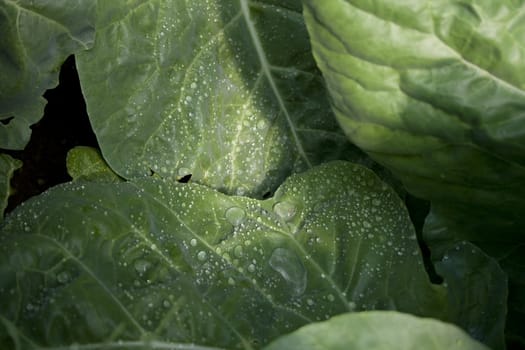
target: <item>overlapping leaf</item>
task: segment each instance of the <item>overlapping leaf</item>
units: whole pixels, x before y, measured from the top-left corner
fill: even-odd
[[[81,146],[76,146],[68,152],[66,161],[67,165],[67,170],[73,181],[95,181],[118,182],[123,180],[112,171],[102,157],[99,151],[91,147]]]
[[[1,231],[0,278],[0,308],[4,323],[1,344],[8,347],[17,341],[52,347],[90,343],[93,348],[120,344],[158,342],[166,344],[190,343],[233,348],[256,348],[307,323],[322,320],[339,313],[373,309],[394,309],[458,322],[452,311],[446,288],[430,284],[424,269],[413,229],[402,203],[393,191],[366,168],[336,161],[288,179],[270,200],[259,201],[242,197],[230,197],[197,184],[182,184],[151,177],[134,182],[108,183],[76,183],[60,186],[23,205],[5,223]],[[487,330],[494,328],[480,316],[485,312],[483,304],[465,311]]]
[[[31,133],[30,126],[38,121],[43,115],[45,101],[42,96],[45,91],[57,85],[59,68],[68,55],[87,49],[93,44],[96,0],[58,0],[54,1],[0,0],[0,30],[2,37],[0,48],[0,148],[11,149],[23,149],[29,140]]]
[[[100,4],[95,48],[77,57],[78,68],[90,118],[105,159],[118,174],[128,179],[155,173],[165,178],[177,178],[192,174],[192,179],[225,192],[259,197],[276,189],[289,174],[306,169],[319,162],[334,159],[358,159],[362,154],[349,144],[338,127],[329,106],[321,77],[313,60],[299,1],[224,1],[220,0],[178,1],[106,1]]]

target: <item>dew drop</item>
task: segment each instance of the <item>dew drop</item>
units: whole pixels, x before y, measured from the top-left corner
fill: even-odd
[[[134,267],[137,273],[138,273],[141,275],[147,271],[151,266],[152,265],[151,262],[148,261],[144,259],[138,259],[134,261]]]
[[[331,294],[330,293],[327,297],[328,301],[333,302],[335,299],[335,297]]]
[[[207,259],[207,255],[205,251],[199,251],[197,255],[197,259],[200,261],[205,261]]]
[[[252,273],[255,272],[256,268],[254,264],[250,264],[247,269],[248,269],[248,271]]]
[[[170,301],[166,300],[164,300],[162,304],[165,308],[169,308],[171,305]]]
[[[238,207],[231,207],[226,210],[225,215],[226,218],[232,225],[237,226],[244,222],[246,215],[245,211],[242,208]]]
[[[63,272],[58,273],[56,277],[58,282],[63,284],[68,282],[70,280],[70,276],[69,272],[65,271],[61,271]]]
[[[194,238],[190,240],[190,245],[194,247],[197,245],[197,240]]]
[[[307,279],[307,272],[302,262],[297,254],[285,248],[276,248],[270,257],[269,264],[275,271],[279,273],[290,286],[292,290],[292,294],[296,296],[302,295],[306,289]]]
[[[293,218],[296,213],[296,206],[292,203],[285,201],[281,202],[277,202],[273,207],[274,212],[284,220],[287,221]]]
[[[237,245],[239,246],[234,247],[233,253],[235,257],[240,258],[243,256],[243,247],[241,245]]]
[[[257,123],[257,129],[262,130],[266,129],[267,123],[266,121],[261,119]]]

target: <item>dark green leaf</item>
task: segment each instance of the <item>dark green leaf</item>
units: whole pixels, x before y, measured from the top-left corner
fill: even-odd
[[[0,32],[2,36],[0,47],[0,132],[0,148],[22,150],[29,140],[31,132],[29,127],[42,117],[45,104],[42,94],[47,90],[57,85],[59,68],[68,55],[87,49],[93,44],[96,0],[55,0],[51,1],[9,0],[0,0]]]

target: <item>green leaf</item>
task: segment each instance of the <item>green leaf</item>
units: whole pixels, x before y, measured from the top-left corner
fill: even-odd
[[[84,181],[95,181],[118,182],[123,180],[110,169],[98,150],[94,148],[85,146],[76,146],[68,152],[66,161],[68,174],[72,177],[73,181],[83,180]]]
[[[335,159],[361,159],[365,156],[348,142],[338,126],[330,108],[321,76],[313,60],[299,0],[275,1],[182,1],[149,2],[120,0],[99,3],[96,41],[94,49],[77,56],[78,68],[91,122],[105,158],[113,170],[127,179],[148,175],[153,172],[165,178],[178,178],[192,174],[192,180],[229,193],[259,197],[272,192],[292,173],[304,170],[323,161]]]
[[[12,193],[12,189],[10,185],[10,182],[13,175],[14,171],[18,169],[22,166],[22,162],[9,156],[5,154],[0,154],[0,223],[3,218],[4,211],[7,207],[8,203],[8,198]]]
[[[230,197],[198,184],[182,184],[154,177],[119,183],[79,182],[58,186],[18,207],[4,223],[0,235],[0,308],[2,316],[17,328],[19,337],[40,345],[54,347],[88,343],[93,348],[125,342],[176,344],[197,343],[228,348],[256,348],[303,325],[345,312],[378,309],[393,309],[460,323],[450,308],[446,287],[431,284],[425,272],[412,225],[401,200],[367,168],[343,162],[332,162],[291,177],[280,187],[273,198],[262,201],[241,197]],[[486,300],[459,317],[479,320],[482,325],[486,305],[493,301]],[[16,342],[5,336],[0,345]]]
[[[472,339],[463,331],[455,326],[432,319],[418,318],[410,315],[388,311],[371,311],[351,314],[346,314],[334,317],[329,320],[308,325],[288,335],[283,336],[269,345],[263,350],[277,350],[281,349],[296,350],[344,350],[348,349],[357,350],[410,350],[414,349],[437,350],[489,350],[486,346]]]
[[[0,47],[0,75],[2,79],[0,86],[0,148],[22,150],[29,140],[31,132],[29,127],[42,117],[45,104],[42,94],[47,90],[57,85],[60,66],[68,55],[87,49],[93,45],[96,0],[56,0],[52,1],[0,0],[0,31],[2,35],[2,43]]]

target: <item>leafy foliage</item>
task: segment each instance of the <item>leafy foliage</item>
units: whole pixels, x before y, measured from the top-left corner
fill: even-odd
[[[335,349],[352,342],[383,347],[485,349],[467,335],[495,349],[505,349],[505,339],[525,344],[520,331],[524,301],[523,235],[525,204],[524,148],[523,1],[433,1],[431,7],[427,2],[274,0],[123,1],[0,1],[0,25],[8,35],[0,50],[6,79],[0,87],[0,148],[23,148],[43,106],[40,94],[56,80],[56,68],[68,53],[77,52],[78,69],[90,119],[101,149],[78,147],[69,151],[67,165],[72,181],[49,190],[16,208],[0,225],[0,348],[37,348],[251,349],[293,347]],[[432,203],[421,236],[417,237],[402,197],[407,192]],[[20,162],[1,154],[0,167],[4,185],[0,200],[7,201],[10,178]],[[417,241],[431,248],[432,260],[426,267]],[[427,270],[435,270],[443,283],[431,283]]]

